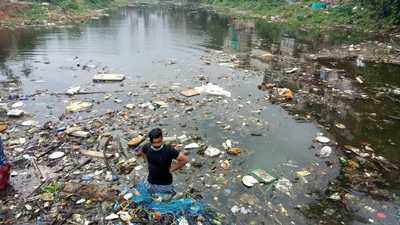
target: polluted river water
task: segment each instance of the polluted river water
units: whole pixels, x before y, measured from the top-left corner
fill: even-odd
[[[3,206],[18,206],[12,213],[3,207],[0,219],[12,224],[26,224],[39,220],[52,225],[56,217],[51,214],[66,216],[59,210],[60,206],[74,209],[66,219],[82,224],[86,221],[101,221],[95,203],[72,207],[59,196],[55,199],[32,199],[32,189],[43,182],[33,176],[31,157],[36,156],[43,173],[61,174],[81,158],[73,152],[77,147],[91,149],[97,139],[73,139],[63,142],[64,159],[50,160],[34,152],[35,147],[55,140],[41,131],[51,123],[56,131],[75,126],[83,127],[93,136],[108,132],[121,137],[124,148],[129,139],[154,127],[161,127],[168,137],[185,135],[191,139],[178,141],[184,146],[192,142],[215,147],[225,152],[213,158],[195,150],[188,150],[190,162],[184,170],[174,175],[177,193],[195,192],[216,215],[200,219],[187,218],[191,224],[219,224],[398,224],[400,214],[397,195],[399,186],[395,173],[387,170],[379,174],[389,179],[374,179],[372,187],[365,187],[363,176],[375,177],[370,171],[350,172],[349,167],[369,166],[358,148],[364,148],[388,159],[395,164],[400,158],[398,147],[400,136],[399,78],[400,66],[368,63],[357,67],[356,59],[339,61],[333,58],[307,61],[304,55],[316,52],[326,47],[362,41],[361,37],[335,33],[318,36],[261,21],[241,21],[199,8],[168,5],[159,6],[139,5],[119,10],[106,17],[80,25],[51,28],[36,28],[1,32],[0,66],[1,102],[6,111],[1,113],[1,121],[8,123],[8,129],[3,135],[9,160],[19,159],[11,178],[12,192],[3,197]],[[108,175],[102,161],[90,164],[75,172],[70,180],[105,185],[120,190],[133,185],[137,179],[145,179],[146,169],[145,162],[139,161],[129,176],[135,179],[103,180]],[[207,83],[215,84],[230,92],[230,96],[201,95],[190,97],[181,96],[180,91]],[[279,180],[272,184],[257,184],[249,189],[242,184],[242,177],[259,168],[268,171]],[[93,76],[99,73],[117,73],[126,75],[124,81],[108,83],[93,82]],[[294,100],[277,98],[267,85],[291,89],[295,94]],[[66,112],[66,108],[72,101],[83,101],[93,104],[89,109],[74,113]],[[241,147],[241,153],[237,156],[227,154],[222,144],[228,140]],[[14,108],[21,109],[27,113],[21,118],[9,118],[5,112]],[[346,151],[358,152],[357,160],[345,159],[342,154]],[[73,95],[64,94],[72,87],[80,87],[81,92]],[[333,150],[325,157],[321,157],[321,149],[328,146]],[[327,143],[316,140],[319,135],[332,139]],[[114,212],[110,206],[101,212],[106,216]],[[23,196],[23,203],[16,201],[14,196]],[[354,79],[362,75],[363,86]],[[293,76],[300,67],[302,72],[300,77]]]

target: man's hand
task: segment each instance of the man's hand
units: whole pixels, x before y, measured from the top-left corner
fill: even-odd
[[[171,165],[170,171],[171,173],[176,171],[182,168],[189,160],[187,156],[182,153],[179,153],[179,154],[176,160],[177,160],[177,162]]]

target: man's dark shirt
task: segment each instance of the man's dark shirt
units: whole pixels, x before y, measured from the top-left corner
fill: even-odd
[[[170,145],[163,145],[161,149],[155,151],[151,146],[151,144],[146,144],[143,148],[143,153],[147,156],[149,174],[148,177],[148,181],[150,184],[163,185],[169,185],[173,183],[172,175],[170,172],[170,167],[173,159],[177,159],[179,152]]]

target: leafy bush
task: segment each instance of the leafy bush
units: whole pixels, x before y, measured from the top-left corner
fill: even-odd
[[[371,10],[375,12],[375,16],[379,19],[385,19],[389,20],[393,23],[396,24],[400,24],[400,0],[354,0],[354,2],[358,3],[362,6]]]
[[[32,0],[35,2],[48,2],[53,5],[55,5],[63,9],[64,10],[79,10],[83,8],[88,6],[95,7],[105,7],[107,6],[115,0]]]
[[[111,2],[113,1],[111,0],[84,0],[88,3],[96,6],[105,6]]]
[[[49,0],[49,3],[56,5],[60,7],[65,10],[69,9],[74,10],[79,10],[80,8],[80,6],[77,0]]]

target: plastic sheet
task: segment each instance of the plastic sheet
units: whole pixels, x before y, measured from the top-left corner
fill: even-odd
[[[156,211],[162,214],[186,215],[190,215],[194,216],[198,215],[202,215],[204,211],[204,207],[203,203],[193,199],[189,198],[176,199],[166,202],[158,202],[153,199],[148,186],[145,182],[140,182],[137,187],[139,194],[132,197],[132,200],[140,206]]]

